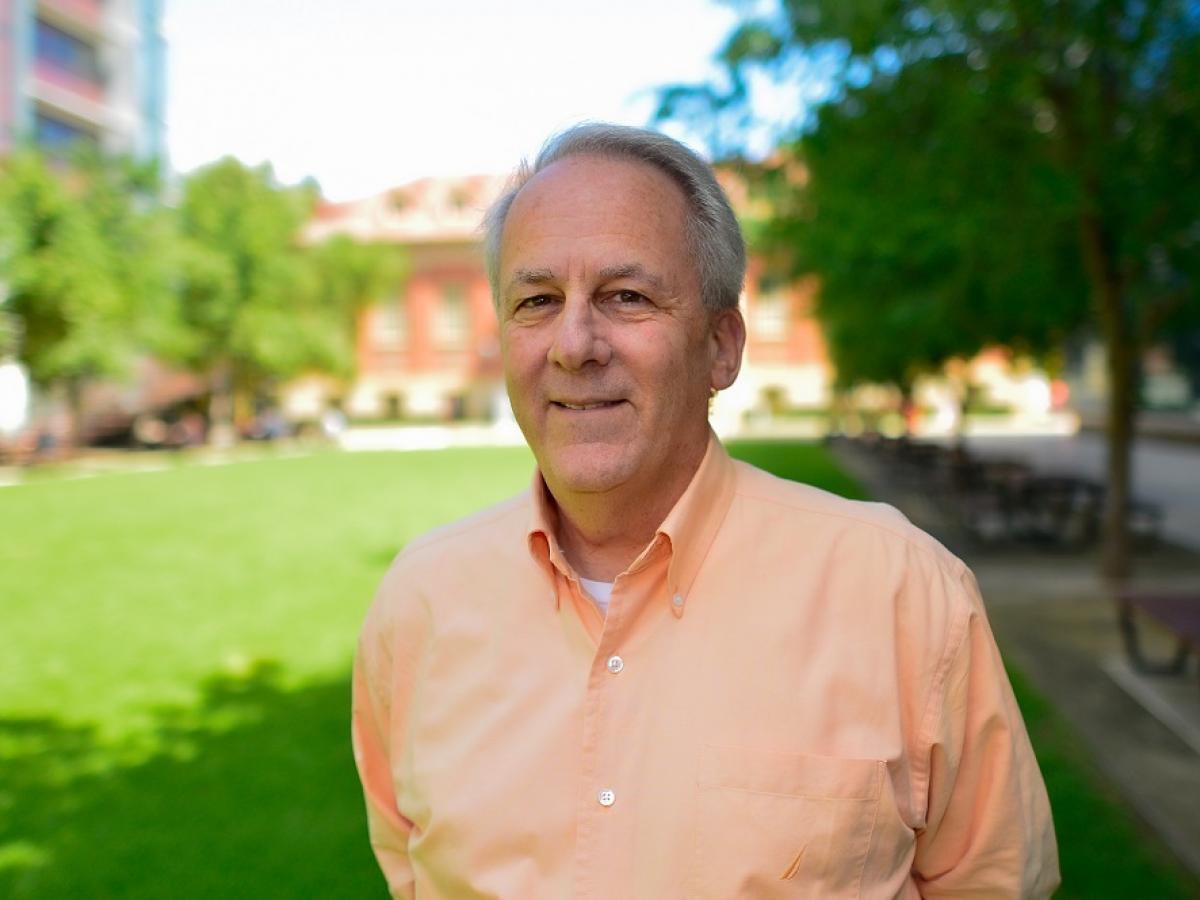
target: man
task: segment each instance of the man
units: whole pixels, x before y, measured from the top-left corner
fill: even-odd
[[[735,381],[746,334],[737,305],[746,261],[738,225],[709,168],[685,147],[651,131],[587,124],[553,139],[488,214],[487,249],[509,395],[538,467],[528,493],[411,543],[391,566],[364,626],[355,672],[353,734],[374,849],[394,897],[453,898],[1045,897],[1057,883],[1056,854],[1045,791],[969,571],[890,507],[850,502],[731,461],[706,424],[710,395]]]

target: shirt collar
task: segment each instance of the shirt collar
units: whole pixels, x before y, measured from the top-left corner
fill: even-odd
[[[656,547],[664,545],[670,554],[668,569],[668,599],[676,616],[682,615],[688,594],[731,503],[735,484],[735,468],[727,453],[711,430],[704,458],[688,486],[658,529],[654,538],[631,565],[629,571],[635,571],[645,565]],[[562,552],[556,537],[558,513],[540,473],[535,470],[531,487],[532,504],[530,524],[526,536],[529,553],[552,579],[556,568],[570,579],[578,579]]]

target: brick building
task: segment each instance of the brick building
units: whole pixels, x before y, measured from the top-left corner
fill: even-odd
[[[322,378],[300,380],[286,393],[287,412],[297,418],[314,418],[327,404],[337,402],[352,419],[401,419],[503,418],[509,414],[504,394],[497,328],[483,262],[479,225],[483,212],[504,186],[504,177],[477,176],[445,179],[427,178],[360,201],[322,205],[308,227],[305,239],[316,242],[341,233],[362,241],[394,243],[405,248],[409,266],[405,280],[360,317],[357,334],[357,376],[352,384],[342,386]],[[824,407],[828,400],[829,371],[821,335],[810,313],[815,284],[812,280],[764,288],[761,260],[751,259],[743,301],[748,330],[746,363],[735,387],[723,394],[713,415],[732,421],[752,410]]]

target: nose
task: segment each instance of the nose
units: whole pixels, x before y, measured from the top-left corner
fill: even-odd
[[[578,297],[568,297],[553,324],[554,332],[548,353],[548,360],[555,365],[569,371],[578,371],[590,363],[606,365],[611,358],[612,351],[606,335],[605,322],[588,298]]]

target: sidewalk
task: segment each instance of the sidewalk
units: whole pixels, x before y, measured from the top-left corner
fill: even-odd
[[[1139,438],[1147,438],[1191,444],[1200,444],[1200,413],[1147,411],[1138,413],[1137,432]],[[1104,433],[1106,426],[1103,418],[1095,415],[1088,415],[1081,418],[1081,428],[1086,431]]]
[[[1200,876],[1200,688],[1194,663],[1186,678],[1147,677],[1133,672],[1124,660],[1113,602],[1097,573],[1098,567],[1093,554],[1046,553],[1024,549],[974,550],[927,496],[898,489],[874,458],[851,447],[837,447],[838,460],[878,499],[899,507],[916,524],[935,535],[973,568],[988,606],[989,616],[1003,654],[1047,697],[1084,742],[1099,769],[1107,776],[1137,813],[1192,872]],[[1173,547],[1161,547],[1138,558],[1136,586],[1162,586],[1200,588],[1200,554]]]

